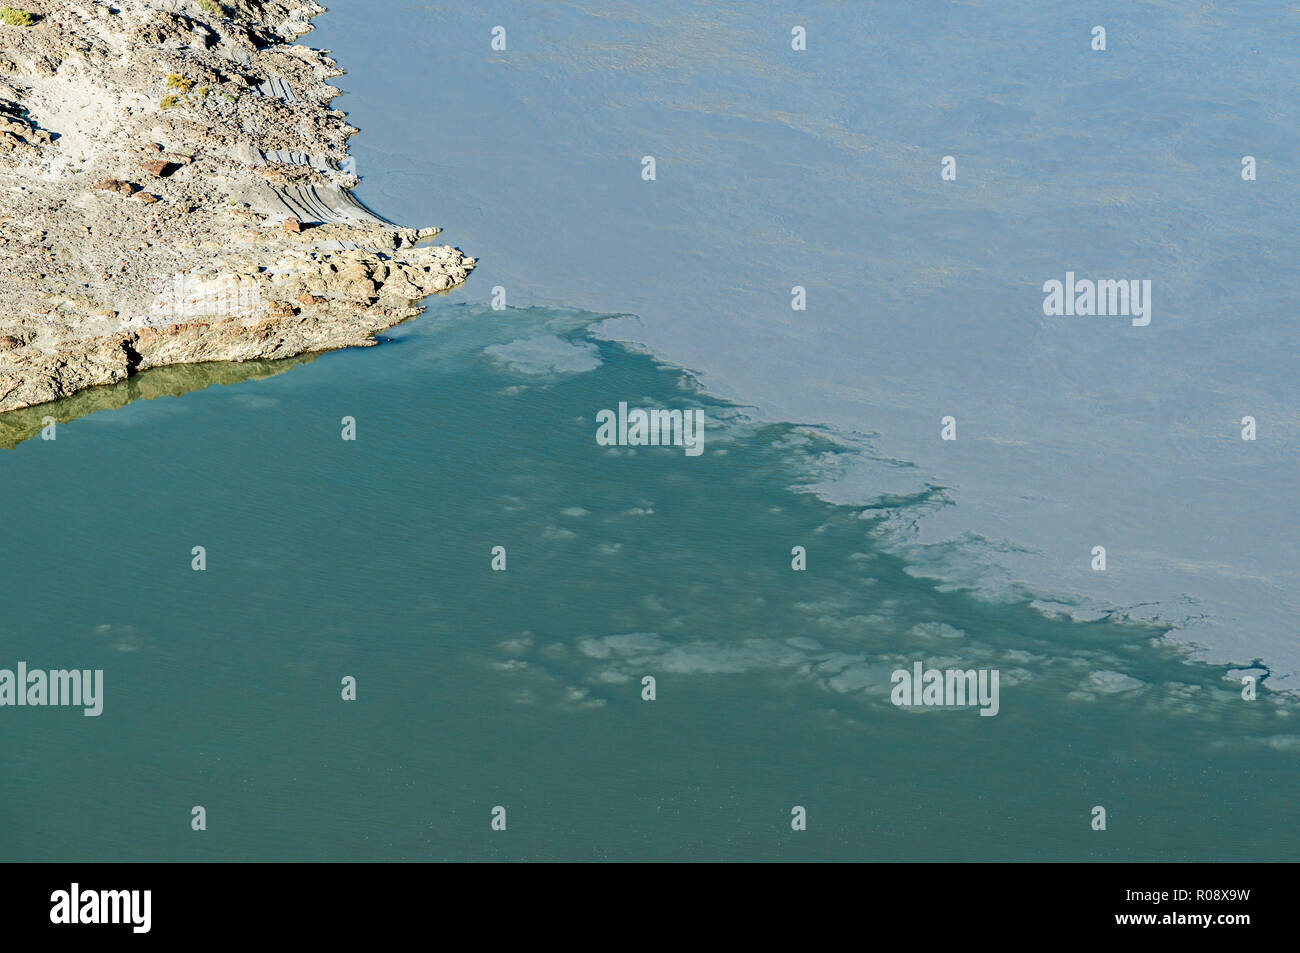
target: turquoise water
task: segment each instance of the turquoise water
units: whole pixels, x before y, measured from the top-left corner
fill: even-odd
[[[936,589],[885,552],[872,527],[889,513],[833,506],[796,489],[845,463],[836,445],[811,430],[756,422],[746,409],[707,398],[685,371],[592,335],[601,315],[541,308],[494,312],[451,295],[371,349],[330,353],[238,382],[221,366],[95,393],[106,409],[70,406],[53,442],[32,433],[0,457],[5,512],[3,666],[103,668],[106,698],[98,719],[57,708],[0,708],[0,858],[34,860],[513,859],[1244,860],[1300,857],[1293,800],[1300,774],[1295,704],[1265,690],[1248,702],[1221,668],[1190,662],[1156,627],[1111,621],[1083,624]],[[1001,671],[1000,713],[891,706],[890,672],[917,662]],[[705,453],[689,458],[678,448],[602,448],[594,441],[596,412],[619,405],[705,409]],[[207,831],[190,830],[192,806],[207,808]],[[1090,829],[1093,805],[1107,808],[1108,830]],[[491,570],[491,548],[507,547],[507,571]],[[807,547],[807,571],[791,571],[794,545]],[[358,700],[341,700],[340,679],[355,676]],[[807,808],[807,831],[791,831],[793,806]],[[656,676],[657,699],[641,700],[642,676]],[[191,548],[206,547],[207,570],[191,570]],[[342,417],[356,418],[357,440],[340,439]],[[507,808],[507,830],[490,829],[494,806]]]

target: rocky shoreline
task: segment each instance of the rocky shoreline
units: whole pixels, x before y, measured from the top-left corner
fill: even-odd
[[[354,199],[347,140],[358,131],[330,103],[340,92],[326,81],[343,72],[327,54],[295,43],[324,9],[311,0],[29,0],[17,8],[0,5],[0,360],[0,413],[56,400],[88,387],[115,383],[150,367],[200,362],[260,360],[373,343],[373,334],[419,313],[420,299],[463,283],[475,262],[451,246],[429,244],[438,228],[402,228],[377,217]]]

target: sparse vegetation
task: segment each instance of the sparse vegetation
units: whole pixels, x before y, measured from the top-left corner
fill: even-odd
[[[206,86],[199,87],[195,94],[190,94],[194,86],[194,81],[179,74],[169,74],[166,79],[166,88],[170,90],[176,90],[180,92],[165,94],[160,101],[160,108],[164,110],[183,106],[189,108],[198,107],[209,91]]]
[[[0,21],[8,25],[21,26],[30,26],[35,22],[36,17],[28,11],[18,9],[7,6],[0,5]]]
[[[223,6],[215,0],[198,0],[198,5],[207,13],[215,17],[221,17],[225,15],[225,10]]]

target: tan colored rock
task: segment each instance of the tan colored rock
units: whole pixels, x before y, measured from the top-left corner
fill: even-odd
[[[237,361],[372,344],[374,334],[418,312],[416,301],[462,282],[472,264],[445,246],[436,254],[418,244],[438,229],[409,229],[383,222],[278,226],[295,189],[317,189],[323,201],[357,184],[351,173],[289,165],[276,183],[256,174],[257,154],[293,152],[341,159],[355,130],[336,109],[326,80],[342,72],[329,58],[283,42],[286,16],[304,30],[322,8],[312,0],[239,0],[240,16],[219,22],[220,46],[213,29],[196,30],[189,0],[115,0],[111,7],[78,0],[34,0],[45,19],[38,29],[8,31],[0,79],[0,297],[0,412],[55,399],[159,365],[204,361]],[[295,90],[291,104],[248,90],[274,74]],[[167,178],[165,197],[120,178],[135,168],[141,182]],[[88,187],[134,197],[134,201],[87,200]],[[67,108],[80,102],[95,103],[96,109]]]

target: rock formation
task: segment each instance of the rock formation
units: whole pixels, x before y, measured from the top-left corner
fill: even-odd
[[[148,367],[183,363],[263,359],[372,343],[372,335],[419,312],[419,299],[462,283],[475,263],[454,248],[427,243],[440,230],[401,228],[372,214],[353,198],[346,143],[356,131],[329,102],[340,92],[326,81],[342,72],[327,54],[295,43],[323,8],[309,0],[22,0],[18,15],[0,18],[0,412],[54,400],[90,386],[117,382]]]

